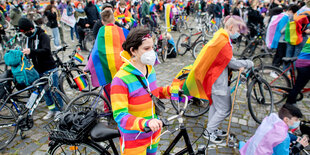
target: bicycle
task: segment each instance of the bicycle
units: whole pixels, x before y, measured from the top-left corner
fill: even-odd
[[[64,47],[52,52],[53,55],[56,59],[56,66],[61,68],[63,70],[62,71],[59,76],[59,89],[70,98],[74,98],[76,96],[81,92],[89,92],[96,89],[97,88],[91,89],[89,76],[85,73],[84,73],[83,69],[85,66],[85,64],[76,64],[75,61],[74,57],[77,52],[78,54],[77,48],[69,55],[70,60],[64,62],[60,59],[58,55],[60,51],[65,51],[67,47],[68,46],[64,46]],[[78,76],[82,76],[85,78],[87,85],[84,89],[80,91],[74,79]],[[76,46],[78,47],[79,45]]]
[[[83,41],[82,40],[82,44],[83,46],[85,51],[91,52],[92,49],[94,45],[96,38],[94,37],[92,29],[88,28],[86,28],[85,30],[84,28],[85,35],[84,35],[85,37]]]
[[[175,27],[176,25],[176,30],[179,32],[183,32],[187,30],[188,28],[187,21],[188,23],[188,18],[186,13],[184,10],[180,12],[180,14],[175,15],[173,20],[177,21],[176,22]]]
[[[167,55],[170,55],[172,51],[173,53],[174,48],[171,48],[171,50],[167,50],[169,49],[168,46],[169,46],[168,41],[168,31],[169,27],[166,27],[162,26],[163,30],[164,28],[165,30],[162,34],[162,32],[159,27],[156,32],[155,30],[155,37],[153,37],[154,41],[154,47],[155,45],[154,49],[158,55],[159,56],[161,57],[163,62],[165,62],[167,59]]]
[[[260,73],[263,78],[267,80],[270,85],[272,89],[273,95],[274,95],[276,99],[275,104],[277,105],[282,102],[287,98],[287,96],[292,89],[295,84],[296,80],[296,74],[295,65],[294,63],[297,59],[297,57],[289,58],[290,57],[285,57],[282,59],[285,63],[290,64],[288,68],[284,70],[284,71],[280,69],[273,66],[269,66],[267,65],[260,69],[259,73]],[[310,88],[304,88],[299,94],[297,97],[297,101],[301,101],[303,99],[304,95],[310,92]],[[287,75],[288,72],[290,72],[290,79]]]
[[[191,53],[195,60],[196,59],[199,53],[203,47],[208,41],[206,38],[207,38],[207,36],[205,32],[205,28],[203,26],[203,30],[194,34],[192,34],[192,30],[193,32],[194,28],[189,28],[190,35],[185,34],[181,34],[177,41],[176,48],[177,51],[179,55],[184,56],[189,50]],[[191,39],[191,38],[194,36],[198,36],[192,44]]]
[[[240,53],[239,54],[237,50],[234,51],[234,55],[243,58],[249,58],[253,56],[257,47],[260,45],[262,46],[261,48],[261,52],[268,53],[270,53],[269,50],[268,51],[264,38],[265,40],[265,30],[261,28],[260,29],[260,25],[257,26],[257,25],[252,24],[252,27],[257,30],[257,35],[253,36],[255,37],[251,39],[249,43],[246,43],[247,45],[244,50]]]
[[[239,83],[232,87],[230,93],[233,93],[235,90],[237,85],[246,84],[247,90],[246,94],[248,105],[249,110],[252,117],[256,122],[260,124],[263,119],[267,115],[273,112],[273,99],[272,90],[268,82],[261,77],[256,68],[252,67],[241,74]],[[184,112],[184,116],[191,117],[197,117],[202,115],[206,113],[209,109],[209,105],[208,101],[202,99],[195,98],[189,103],[188,108]],[[186,79],[191,69],[183,69],[182,73],[176,78],[181,79]],[[180,107],[172,102],[172,104],[175,110],[178,112]],[[230,85],[237,81],[237,77],[229,81]],[[194,102],[200,101],[198,104]],[[183,103],[182,101],[178,103]]]
[[[63,110],[67,104],[69,99],[60,91],[52,85],[53,81],[52,75],[60,69],[55,69],[55,70],[35,81],[32,85],[25,88],[19,91],[9,94],[11,92],[7,91],[7,99],[1,100],[0,113],[0,126],[1,130],[0,143],[0,150],[4,148],[13,141],[17,134],[18,130],[20,130],[21,139],[25,139],[23,132],[31,129],[34,124],[32,116],[34,112],[41,100],[46,91],[50,90],[53,100],[58,108],[62,111],[61,104],[63,104]],[[29,99],[26,105],[16,102],[14,97],[19,94],[29,90],[34,90]],[[13,78],[8,78],[1,81],[2,82],[9,82],[13,81]],[[41,90],[40,87],[44,87]]]
[[[53,122],[45,127],[49,133],[50,137],[49,148],[48,153],[52,155],[55,154],[63,154],[61,153],[70,154],[80,154],[78,153],[93,154],[118,154],[118,152],[113,141],[113,139],[120,137],[119,131],[114,129],[109,128],[103,123],[98,123],[91,129],[82,131],[78,134],[74,134],[70,132],[60,130],[57,126],[57,123]],[[187,96],[184,95],[185,99],[185,104],[183,109],[176,115],[169,117],[166,122],[176,119],[179,121],[180,127],[175,130],[181,130],[174,140],[169,146],[164,154],[169,154],[178,141],[183,137],[186,143],[186,147],[177,154],[186,154],[184,153],[194,154],[194,150],[191,143],[185,126],[183,122],[183,118],[182,117],[186,108],[188,100]],[[196,154],[206,154],[206,146],[201,146]],[[151,131],[150,128],[145,128],[145,132]],[[168,126],[168,123],[164,123],[165,126]],[[92,110],[91,108],[87,108],[88,110]],[[105,144],[103,145],[99,144]]]

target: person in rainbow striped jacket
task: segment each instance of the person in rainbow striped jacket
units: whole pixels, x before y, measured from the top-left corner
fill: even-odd
[[[155,96],[161,98],[169,98],[171,95],[170,90],[170,86],[164,87],[157,87],[156,82],[156,75],[153,66],[155,63],[157,58],[153,48],[153,41],[149,30],[145,28],[134,28],[129,33],[126,40],[122,45],[124,50],[121,54],[124,63],[120,69],[113,78],[111,88],[111,101],[114,119],[117,123],[121,135],[120,140],[121,154],[132,155],[132,154],[139,155],[146,154],[151,155],[156,154],[158,144],[162,126],[162,122],[160,121],[155,113],[155,106],[153,101],[146,89],[144,89],[142,83],[139,82],[138,78],[142,78],[141,79],[147,87],[148,91],[152,93]],[[153,131],[145,133],[143,129],[147,126]]]

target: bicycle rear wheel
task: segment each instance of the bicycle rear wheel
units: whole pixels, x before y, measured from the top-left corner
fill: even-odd
[[[1,104],[0,108],[2,108],[0,111],[0,150],[4,148],[14,139],[16,135],[18,130],[17,125],[17,117],[13,110],[9,107],[6,105]]]
[[[193,54],[194,59],[196,59],[199,54],[204,46],[207,42],[208,41],[201,40],[197,42],[193,49],[192,56]]]
[[[106,155],[110,155],[110,153],[108,151],[100,149],[100,148],[97,143],[91,142],[87,142],[89,143],[85,143],[73,144],[74,145],[68,144],[64,144],[60,143],[49,148],[48,153],[51,155],[64,155],[62,154],[69,155],[77,155],[84,154],[99,155],[103,154]]]
[[[288,93],[288,92],[279,88],[292,88],[292,85],[289,79],[285,73],[283,73],[283,71],[273,66],[263,66],[258,72],[262,78],[268,82],[271,88],[273,94],[274,102],[275,105],[280,103],[284,101],[285,100]]]
[[[167,59],[167,57],[168,53],[167,55],[168,51],[168,44],[167,39],[163,39],[162,42],[162,47],[161,56],[164,63]]]
[[[188,117],[192,117],[192,118],[200,116],[204,114],[208,111],[210,107],[209,102],[204,100],[193,97],[188,101],[188,105],[185,112],[184,111],[184,116]],[[175,110],[178,111],[179,111],[179,108],[184,106],[184,103],[181,101],[180,101],[178,106],[178,103],[176,101],[172,100],[171,99],[171,103]]]
[[[95,37],[94,39],[93,33],[89,32],[87,35],[86,37],[85,35],[84,43],[84,47],[86,51],[91,52],[91,51],[93,47],[95,42]]]
[[[273,112],[273,106],[274,106],[273,102],[273,98],[271,89],[267,81],[266,81],[262,79],[258,80],[256,79],[252,81],[247,92],[248,107],[251,115],[254,120],[258,123],[260,124],[265,117],[269,115]]]
[[[185,34],[181,34],[177,41],[176,49],[179,55],[183,56],[187,51],[187,47],[188,47],[190,43],[189,40],[190,37],[189,36]]]

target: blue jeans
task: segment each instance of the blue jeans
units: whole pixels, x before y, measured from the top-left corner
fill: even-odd
[[[219,28],[221,20],[221,18],[215,18],[217,28],[218,27]]]
[[[54,44],[55,46],[59,46],[59,38],[60,40],[59,30],[57,26],[56,28],[52,28],[52,31],[54,39]]]
[[[54,111],[60,111],[60,108],[59,110],[58,105],[55,105],[52,95],[51,91],[49,90],[47,91],[46,91],[43,97],[44,97],[47,107],[48,105],[49,110]],[[52,77],[53,81],[53,86],[57,87],[58,89],[59,83],[58,84],[59,77],[58,79],[58,74],[59,73],[55,72]],[[61,96],[58,94],[56,94],[56,97],[58,101],[60,107],[63,107],[63,102]],[[43,72],[45,73],[40,74],[40,78],[41,77],[45,74],[46,74],[50,71],[52,71],[56,69],[52,69],[50,70]],[[44,87],[40,87],[41,91],[43,88]]]
[[[308,38],[307,36],[303,36],[303,40],[302,43],[301,43],[297,45],[290,45],[288,42],[287,46],[286,53],[285,57],[297,57],[301,51],[305,44]],[[284,64],[284,66],[283,70],[286,70],[289,66],[291,64]]]
[[[79,41],[79,36],[77,28],[77,25],[75,23],[74,29],[76,36],[76,37]]]

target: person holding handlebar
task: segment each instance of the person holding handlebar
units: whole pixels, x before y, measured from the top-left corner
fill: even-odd
[[[112,82],[111,89],[111,101],[114,119],[117,123],[121,135],[120,142],[121,154],[149,155],[156,154],[158,144],[162,126],[163,126],[162,121],[160,121],[155,113],[155,105],[156,97],[163,98],[168,98],[171,96],[170,91],[170,86],[164,87],[157,87],[155,71],[153,67],[156,61],[156,54],[153,48],[153,41],[149,30],[144,28],[139,27],[131,30],[122,46],[124,50],[121,54],[124,63],[121,68],[116,74]],[[144,132],[144,127],[149,127],[153,132]]]

